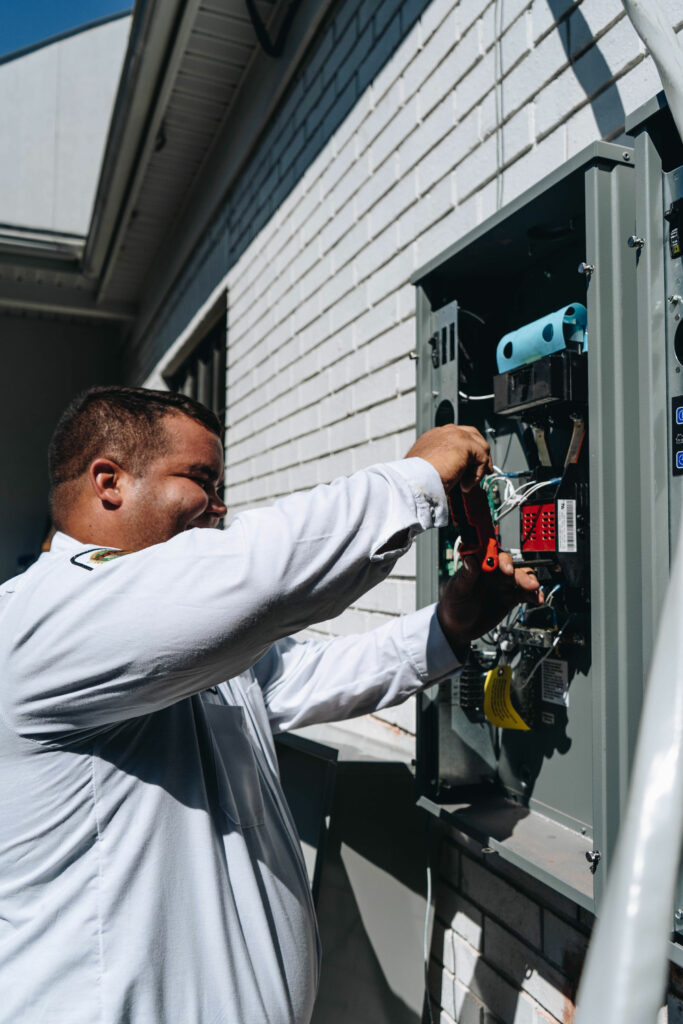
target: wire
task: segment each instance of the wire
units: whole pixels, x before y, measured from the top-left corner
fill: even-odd
[[[459,389],[458,393],[460,398],[469,401],[479,401],[490,400],[494,398],[494,394],[493,393],[485,395],[470,395],[466,393]]]
[[[464,313],[470,316],[479,321],[482,325],[486,326],[486,322],[484,318],[477,314],[472,311],[458,305],[458,313]]]
[[[425,996],[429,1017],[430,1024],[434,1024],[431,1006],[431,1002],[429,990],[429,952],[428,941],[429,923],[432,895],[432,879],[429,849],[429,836],[428,834],[426,873],[427,888],[426,899],[426,905],[423,940],[423,956]]]
[[[562,478],[558,477],[550,480],[529,484],[524,487],[515,490],[514,498],[506,498],[497,511],[496,519],[499,520],[512,512],[528,499],[532,494],[543,488],[550,486],[559,484]]]

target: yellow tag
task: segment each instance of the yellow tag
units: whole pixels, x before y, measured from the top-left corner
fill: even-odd
[[[497,727],[529,731],[529,727],[520,716],[512,705],[510,691],[512,676],[511,666],[503,665],[489,671],[486,677],[484,687],[484,712],[487,719]]]

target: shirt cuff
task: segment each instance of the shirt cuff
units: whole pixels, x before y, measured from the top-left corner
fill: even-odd
[[[432,604],[415,612],[401,617],[404,645],[411,664],[421,680],[426,683],[437,680],[456,670],[462,663],[447,640],[439,623],[436,613],[436,604]]]
[[[415,499],[419,523],[424,531],[433,527],[444,527],[448,525],[449,517],[448,500],[439,474],[430,462],[418,457],[413,457],[386,464],[402,476],[409,486]]]

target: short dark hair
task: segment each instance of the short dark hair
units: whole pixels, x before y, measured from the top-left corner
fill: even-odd
[[[179,393],[133,387],[112,385],[93,387],[78,395],[64,411],[53,433],[48,450],[48,465],[52,497],[56,488],[81,476],[97,455],[112,458],[134,475],[140,475],[151,461],[167,449],[167,439],[160,422],[168,415],[183,414],[199,422],[223,440],[220,421],[213,412],[197,401]]]

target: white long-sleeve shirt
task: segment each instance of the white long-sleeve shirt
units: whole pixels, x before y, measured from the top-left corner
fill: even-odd
[[[272,738],[274,731],[349,717],[396,703],[453,668],[454,658],[430,607],[361,636],[301,644],[285,638],[292,632],[336,614],[386,575],[415,534],[447,520],[443,490],[433,467],[419,459],[379,466],[239,516],[227,531],[191,530],[159,545],[126,554],[97,550],[59,533],[52,546],[25,574],[0,587],[0,1023],[20,1024],[307,1024],[317,986],[318,952],[316,925],[298,839],[280,787]]]

